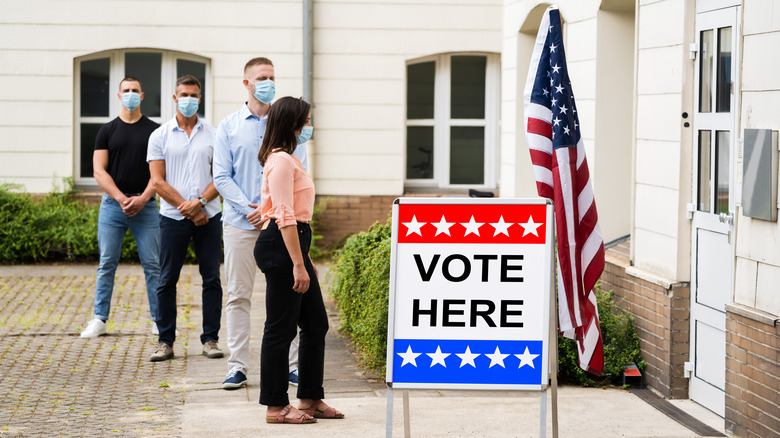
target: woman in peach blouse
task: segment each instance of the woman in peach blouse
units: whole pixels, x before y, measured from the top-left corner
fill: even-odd
[[[328,329],[328,320],[316,272],[308,253],[312,235],[308,222],[312,219],[315,194],[313,182],[300,161],[291,154],[298,144],[306,142],[311,135],[310,105],[302,99],[283,97],[272,105],[269,111],[266,130],[258,157],[263,169],[260,210],[247,216],[250,222],[261,229],[254,251],[256,263],[266,276],[266,319],[261,351],[261,384],[260,403],[267,406],[266,421],[270,423],[313,423],[318,418],[344,418],[343,414],[324,403],[323,379],[325,336]],[[298,408],[290,406],[288,395],[288,357],[290,344],[296,335],[296,328],[300,326]]]

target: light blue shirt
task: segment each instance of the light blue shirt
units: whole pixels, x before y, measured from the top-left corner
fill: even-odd
[[[212,159],[214,151],[215,137],[215,129],[210,125],[199,118],[190,135],[180,128],[175,118],[157,128],[150,136],[147,151],[147,162],[155,160],[165,160],[165,180],[173,188],[187,201],[196,199],[201,196],[212,181]],[[160,214],[175,220],[185,219],[176,207],[161,198],[160,203]],[[204,209],[209,219],[220,212],[220,203],[218,197],[209,202]]]
[[[245,103],[241,109],[222,120],[217,129],[213,165],[215,186],[224,199],[222,220],[230,225],[247,230],[255,230],[245,217],[255,209],[248,206],[249,202],[260,205],[263,168],[258,159],[258,155],[266,129],[267,117],[260,118],[252,113]],[[293,155],[299,158],[308,171],[305,144],[301,144],[295,150]]]

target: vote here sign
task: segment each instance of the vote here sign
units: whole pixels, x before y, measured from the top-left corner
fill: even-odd
[[[541,199],[447,198],[398,198],[393,207],[392,244],[388,335],[387,382],[398,388],[486,389],[543,389],[547,383],[553,236],[552,205]]]

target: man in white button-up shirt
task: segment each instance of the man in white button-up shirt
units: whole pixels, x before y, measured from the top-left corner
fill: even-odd
[[[160,203],[160,259],[161,271],[158,289],[157,323],[159,330],[159,344],[150,361],[161,361],[173,358],[173,346],[176,330],[176,287],[191,239],[198,259],[202,283],[203,332],[200,337],[203,347],[203,354],[210,358],[224,357],[217,344],[221,318],[222,294],[220,279],[221,246],[220,205],[212,177],[212,160],[215,141],[215,128],[198,118],[197,111],[201,96],[201,85],[197,78],[187,74],[176,81],[176,93],[173,98],[177,105],[177,112],[174,118],[157,129],[150,135],[147,153],[153,187],[162,199]]]

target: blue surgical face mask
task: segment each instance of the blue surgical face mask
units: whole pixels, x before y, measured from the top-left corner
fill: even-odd
[[[305,143],[311,138],[313,131],[313,127],[311,126],[303,126],[301,134],[296,135],[297,144],[299,145]]]
[[[269,79],[253,83],[255,87],[254,97],[259,101],[265,104],[269,103],[274,99],[275,95],[275,85],[274,81]]]
[[[121,99],[122,105],[130,111],[134,110],[141,104],[140,94],[135,92],[127,92],[121,94]]]
[[[179,97],[177,100],[177,106],[179,110],[185,117],[189,117],[193,115],[197,112],[199,105],[198,98],[194,97]]]

